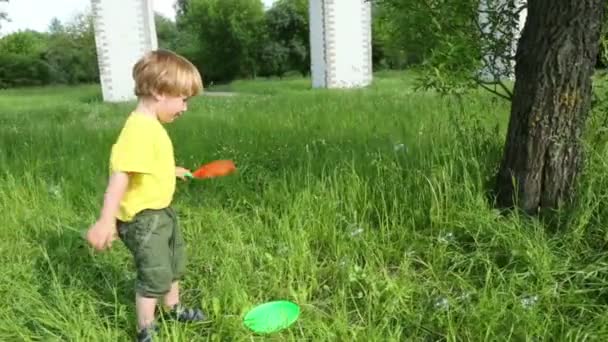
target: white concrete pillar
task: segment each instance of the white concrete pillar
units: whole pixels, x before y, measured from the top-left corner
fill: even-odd
[[[372,79],[371,19],[371,5],[369,0],[309,0],[311,61],[312,84],[314,88],[348,88],[365,86],[371,83]]]
[[[94,16],[95,38],[96,42],[101,85],[104,101],[115,102],[134,100],[134,81],[132,77],[132,69],[137,60],[148,51],[157,49],[157,39],[152,6],[152,0],[91,0],[92,10]]]
[[[481,0],[479,8],[479,21],[482,32],[497,39],[502,39],[504,32],[508,32],[511,28],[511,43],[508,47],[510,54],[514,57],[517,50],[517,44],[524,26],[527,16],[527,9],[524,8],[519,14],[517,26],[509,28],[507,22],[495,23],[491,23],[489,12],[495,12],[508,5],[513,11],[517,11],[526,4],[526,0]],[[506,60],[495,54],[488,52],[484,57],[484,62],[487,66],[482,69],[480,75],[482,80],[490,82],[496,81],[495,75],[502,79],[514,79],[514,74],[515,60]]]

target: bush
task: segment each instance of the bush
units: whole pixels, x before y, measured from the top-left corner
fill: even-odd
[[[50,69],[48,64],[39,58],[34,56],[22,55],[11,53],[4,53],[0,52],[0,88],[5,88],[19,86],[45,85],[50,83]]]

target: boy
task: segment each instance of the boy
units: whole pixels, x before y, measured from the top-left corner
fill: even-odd
[[[184,273],[185,263],[184,241],[175,213],[171,207],[177,177],[183,179],[189,170],[175,166],[172,143],[162,124],[171,122],[187,111],[187,100],[202,90],[201,76],[195,67],[183,57],[167,50],[157,50],[144,55],[134,66],[133,75],[138,104],[126,121],[112,150],[110,160],[110,176],[99,220],[88,229],[87,240],[96,250],[110,248],[118,230],[119,237],[133,255],[137,271],[136,292],[136,308],[138,324],[138,341],[151,341],[156,328],[154,316],[158,299],[164,297],[164,305],[170,309],[169,316],[187,322],[204,320],[204,314],[198,309],[186,309],[179,302],[179,280]]]

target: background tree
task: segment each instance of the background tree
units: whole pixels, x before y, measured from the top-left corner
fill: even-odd
[[[592,77],[598,54],[606,0],[573,0],[567,1],[529,0],[527,6],[527,19],[517,50],[513,49],[522,1],[475,0],[386,0],[382,3],[389,14],[390,22],[402,38],[393,37],[394,41],[410,48],[422,57],[422,87],[435,89],[448,94],[459,94],[481,86],[512,102],[511,115],[502,162],[496,178],[495,188],[499,207],[518,206],[528,212],[559,207],[575,193],[575,182],[583,161],[580,142],[590,104]],[[505,81],[505,72],[512,61],[516,61],[514,90]],[[489,71],[490,77],[484,77],[480,70]],[[480,20],[480,7],[484,12],[485,20]]]
[[[155,22],[156,32],[158,43],[159,48],[167,49],[173,51],[177,51],[180,47],[180,32],[177,27],[176,23],[168,18],[158,13],[155,13]]]
[[[63,24],[57,19],[52,20],[49,27],[48,40],[48,45],[42,55],[43,60],[49,65],[53,83],[64,83],[71,84],[96,82],[99,77],[94,33],[93,18],[90,13],[81,13],[73,18],[70,22]]]
[[[48,42],[44,34],[29,30],[12,33],[4,37],[0,40],[0,88],[16,86],[40,85],[49,83],[50,79],[50,69],[48,64],[41,59],[41,55],[47,47]]]
[[[570,199],[575,189],[575,182],[583,164],[581,140],[591,102],[592,92],[592,77],[597,58],[606,4],[604,0],[577,0],[565,1],[533,0],[528,2],[528,18],[517,50],[515,71],[516,77],[514,88],[511,115],[504,154],[496,185],[499,205],[507,207],[517,204],[527,212],[559,207],[561,203]]]
[[[310,70],[310,46],[309,33],[308,2],[304,0],[278,0],[265,14],[265,21],[266,33],[263,40],[264,52],[263,64],[274,66],[275,74],[280,76],[285,72],[289,70],[295,70],[300,72],[304,76],[308,75]]]
[[[264,11],[262,2],[258,0],[193,0],[189,1],[178,1],[177,20],[178,28],[188,32],[197,39],[197,46],[191,46],[190,57],[202,71],[206,79],[212,81],[229,81],[239,77],[254,77],[257,73],[263,27]]]
[[[424,75],[422,86],[435,89],[443,92],[452,93],[476,86],[474,76],[481,67],[482,60],[481,43],[481,33],[477,27],[479,0],[380,0],[377,5],[378,19],[375,28],[383,36],[382,41],[395,69],[410,66],[424,66],[421,70]]]
[[[282,77],[286,72],[290,70],[289,55],[289,48],[277,42],[272,40],[265,35],[264,35],[262,48],[259,55],[260,71],[260,76],[277,76]]]

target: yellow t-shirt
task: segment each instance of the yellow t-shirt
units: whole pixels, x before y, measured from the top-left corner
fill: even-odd
[[[175,172],[175,163],[172,143],[165,129],[157,119],[133,112],[126,121],[115,144],[113,145],[110,160],[110,173],[120,171],[129,173],[129,184],[125,194],[121,201],[117,218],[122,221],[131,221],[138,212],[145,209],[161,209],[169,206],[172,201],[176,183]]]

